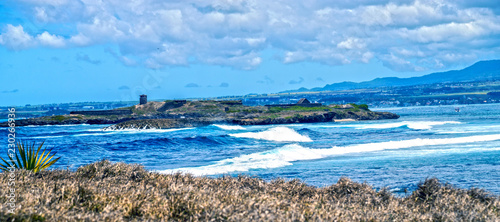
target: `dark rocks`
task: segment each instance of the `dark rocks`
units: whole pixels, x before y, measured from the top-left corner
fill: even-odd
[[[271,118],[249,118],[233,119],[232,122],[233,124],[242,125],[258,125],[281,124],[304,123],[329,122],[333,122],[336,120],[348,119],[359,120],[372,120],[391,119],[395,119],[399,118],[399,115],[391,113],[385,112],[377,112],[365,111],[351,112],[353,111],[345,112],[337,112],[333,112],[317,113],[306,115],[296,114],[292,116],[285,117]]]
[[[209,125],[213,122],[207,120],[199,119],[146,119],[142,120],[131,120],[123,122],[104,128],[106,130],[114,130],[135,129],[166,129],[177,128],[196,127]]]
[[[97,118],[93,119],[91,118],[88,119],[80,118],[32,118],[30,119],[21,119],[15,121],[16,126],[28,126],[33,125],[31,126],[50,125],[61,125],[84,124],[114,124],[132,119],[130,118],[109,119],[105,118]],[[0,127],[8,127],[8,123],[5,122],[0,123]]]

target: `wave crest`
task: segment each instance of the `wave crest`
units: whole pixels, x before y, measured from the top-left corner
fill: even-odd
[[[411,129],[418,130],[425,130],[432,129],[433,125],[434,126],[449,124],[461,124],[461,122],[453,121],[404,121],[402,122],[387,123],[367,124],[345,124],[329,126],[322,126],[325,127],[331,127],[340,128],[347,127],[345,128],[367,129],[384,129],[397,128],[405,126]]]
[[[294,130],[286,127],[275,127],[273,128],[259,132],[251,132],[232,134],[228,134],[231,136],[241,138],[249,138],[265,140],[283,142],[312,142],[312,140],[307,136],[302,135],[298,133]]]
[[[417,139],[361,144],[339,147],[335,146],[328,149],[314,149],[303,147],[297,144],[288,145],[275,149],[267,151],[244,155],[237,157],[219,161],[211,165],[191,168],[182,168],[160,171],[158,172],[168,174],[180,172],[185,173],[189,173],[197,176],[204,175],[214,175],[235,172],[242,172],[254,169],[262,169],[277,168],[292,165],[293,161],[322,159],[327,157],[354,153],[371,152],[384,150],[399,149],[432,145],[442,145],[481,142],[500,140],[500,134],[485,135],[465,137],[436,139]]]
[[[222,129],[227,130],[245,130],[245,128],[239,125],[224,125],[214,124],[212,125]]]

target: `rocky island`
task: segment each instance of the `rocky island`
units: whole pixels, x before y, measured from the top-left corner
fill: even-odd
[[[164,129],[203,126],[213,124],[258,125],[327,122],[332,122],[349,120],[353,121],[364,120],[397,119],[398,115],[386,112],[374,112],[369,110],[367,105],[350,104],[346,105],[324,105],[317,103],[311,103],[306,99],[302,99],[296,104],[290,104],[259,106],[244,106],[241,101],[224,101],[206,100],[198,101],[176,100],[169,100],[161,102],[147,102],[129,107],[104,111],[91,111],[73,112],[68,115],[49,116],[36,118],[16,120],[16,126],[39,125],[93,124],[115,124],[104,128],[109,130],[132,129]],[[6,127],[8,123],[4,122],[0,126]]]

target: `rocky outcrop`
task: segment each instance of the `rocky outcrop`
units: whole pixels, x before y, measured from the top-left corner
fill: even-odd
[[[342,112],[337,115],[334,119],[340,120],[341,119],[345,119],[366,120],[373,120],[392,119],[398,119],[400,116],[396,114],[388,112],[370,112],[372,111],[364,112],[356,112],[349,111],[345,112]]]
[[[394,113],[382,112],[358,111],[360,112],[334,112],[314,113],[306,115],[297,114],[292,116],[271,118],[263,116],[262,114],[254,114],[241,118],[189,118],[167,119],[152,119],[132,120],[123,122],[104,128],[106,130],[146,129],[163,129],[180,128],[206,126],[212,124],[219,124],[252,125],[290,124],[297,123],[335,122],[337,120],[351,119],[358,120],[369,120],[392,119],[396,119],[400,117]]]
[[[329,122],[335,122],[335,120],[349,119],[360,120],[371,120],[392,119],[396,119],[400,116],[392,113],[384,112],[366,112],[362,111],[360,112],[328,112],[316,114],[304,115],[298,114],[291,116],[287,117],[269,118],[248,118],[236,119],[232,120],[232,124],[243,125],[258,125],[281,124],[304,123]]]
[[[200,119],[145,119],[143,120],[132,120],[123,122],[104,128],[104,130],[115,130],[138,129],[167,129],[176,128],[197,127],[204,126],[212,124],[214,122],[208,120]]]
[[[30,119],[16,120],[16,126],[39,125],[95,124],[117,124],[106,128],[109,129],[162,129],[192,127],[203,126],[216,123],[234,124],[241,125],[258,125],[325,122],[332,122],[349,119],[350,120],[369,120],[392,119],[400,118],[396,114],[385,112],[371,112],[366,105],[351,105],[349,109],[332,106],[306,107],[293,105],[294,106],[278,107],[250,106],[241,105],[241,101],[198,101],[172,100],[174,101],[156,102],[149,102],[146,104],[129,107],[125,115],[93,115],[97,112],[85,112],[90,114],[86,114],[50,116]],[[0,127],[8,127],[7,123],[0,123]]]
[[[102,118],[92,118],[88,119],[80,118],[33,118],[29,119],[19,119],[15,121],[16,126],[32,126],[55,125],[61,125],[84,124],[114,124],[118,123],[132,119],[133,118],[120,118],[116,119]],[[0,123],[0,127],[8,127],[8,122]]]

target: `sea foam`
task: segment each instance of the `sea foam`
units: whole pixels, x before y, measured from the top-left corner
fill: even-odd
[[[319,127],[324,127],[331,128],[329,127],[338,128],[346,128],[367,129],[384,129],[397,128],[405,126],[411,129],[418,130],[425,130],[432,129],[433,125],[434,126],[449,124],[461,124],[461,122],[455,121],[404,121],[400,122],[388,123],[366,124],[348,124],[328,125],[324,125]]]
[[[241,138],[248,138],[265,140],[283,142],[312,142],[312,140],[307,136],[302,135],[298,133],[294,130],[286,127],[275,127],[273,128],[259,132],[251,132],[232,134],[228,134],[231,136]]]
[[[189,173],[195,175],[212,175],[236,172],[244,172],[253,169],[262,169],[277,168],[292,165],[292,162],[296,161],[321,159],[329,157],[348,154],[400,149],[423,146],[428,146],[454,144],[481,142],[500,140],[500,134],[487,135],[438,139],[417,139],[360,144],[341,147],[335,146],[328,149],[313,149],[304,147],[297,144],[286,145],[280,148],[267,151],[249,154],[216,162],[212,165],[188,168],[182,168],[159,171],[161,173],[169,174],[178,172],[185,173]]]
[[[46,136],[32,137],[33,138],[42,139],[42,138],[46,139],[47,138],[57,138],[71,136],[75,137],[96,136],[101,136],[119,134],[133,134],[146,133],[144,134],[151,133],[165,133],[169,132],[185,130],[193,129],[195,128],[177,128],[173,129],[122,129],[116,130],[102,129],[88,129],[80,131],[77,131],[80,133],[65,135],[50,136]]]
[[[239,125],[224,125],[214,124],[212,125],[222,129],[227,130],[245,130],[245,128]]]

